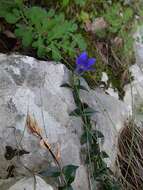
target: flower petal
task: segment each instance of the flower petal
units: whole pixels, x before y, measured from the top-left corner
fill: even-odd
[[[97,69],[90,67],[85,70],[87,71],[95,71]]]
[[[78,67],[76,69],[76,73],[81,74],[84,70],[82,68]]]
[[[85,72],[88,68],[82,65],[77,65],[76,70],[77,73],[80,74],[83,72]]]
[[[96,60],[95,58],[89,58],[88,60],[87,67],[89,67],[95,64]]]
[[[76,62],[77,65],[85,65],[87,63],[88,57],[87,53],[86,52],[82,52],[84,53],[81,53],[79,57],[77,57]]]

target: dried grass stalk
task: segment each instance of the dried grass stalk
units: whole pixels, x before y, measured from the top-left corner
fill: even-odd
[[[142,190],[143,188],[143,131],[141,131],[141,129],[135,125],[134,121],[130,121],[126,123],[125,122],[125,126],[121,132],[118,141],[118,161],[117,159],[118,164],[118,168],[120,171],[121,176],[122,188],[124,190]]]

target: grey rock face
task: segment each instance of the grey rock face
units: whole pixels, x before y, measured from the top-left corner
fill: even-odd
[[[143,33],[143,25],[141,26],[139,26],[135,34],[134,35],[135,40],[134,47],[135,54],[136,58],[136,62],[139,67],[143,69],[143,39],[142,41]]]
[[[137,124],[140,125],[143,120],[143,71],[137,64],[134,65],[130,67],[130,72],[131,72],[134,79],[131,83],[131,84],[125,86],[125,94],[124,101],[127,105],[130,110],[130,112],[135,118]]]
[[[108,95],[101,91],[97,89],[96,91],[92,90],[91,89],[89,93],[83,92],[82,94],[82,98],[84,102],[88,103],[89,106],[95,109],[96,113],[92,116],[93,123],[96,123],[96,129],[102,132],[104,136],[104,142],[100,141],[101,148],[109,155],[109,159],[106,160],[107,163],[109,167],[113,169],[116,157],[117,149],[117,145],[118,135],[120,131],[124,126],[124,122],[125,122],[129,115],[129,110],[127,106],[122,102],[113,97]]]
[[[28,190],[33,190],[35,185],[35,189],[38,190],[53,190],[53,188],[49,185],[42,179],[38,176],[36,176],[35,179],[31,177],[30,178],[26,178],[26,177],[22,179],[17,182],[7,190],[25,190],[23,189]]]
[[[134,47],[135,55],[136,59],[136,63],[130,67],[130,71],[132,75],[133,79],[130,84],[126,85],[125,88],[125,92],[124,102],[127,104],[129,109],[130,109],[131,114],[133,114],[135,118],[136,122],[136,123],[140,125],[143,120],[143,39],[143,26],[139,26],[138,29],[134,35],[135,40]]]
[[[53,162],[47,150],[40,146],[40,139],[39,139],[28,132],[25,125],[26,121],[27,113],[31,114],[37,121],[40,127],[42,128],[44,137],[48,136],[48,141],[51,145],[55,153],[57,148],[60,147],[61,157],[61,165],[74,164],[80,166],[77,172],[76,178],[73,187],[77,190],[88,190],[88,180],[86,172],[86,169],[82,163],[80,151],[81,147],[80,142],[80,138],[82,131],[80,118],[70,117],[69,113],[75,109],[75,106],[72,94],[69,89],[63,88],[59,86],[68,80],[68,71],[63,64],[55,64],[52,62],[39,61],[31,57],[16,55],[12,55],[8,56],[0,53],[0,178],[4,179],[8,177],[9,173],[8,169],[13,167],[15,177],[16,176],[29,175],[33,172],[39,172],[46,168]],[[105,142],[101,142],[101,147],[110,155],[110,159],[107,160],[108,164],[111,166],[115,160],[116,154],[117,135],[119,130],[123,127],[124,121],[128,115],[128,110],[125,104],[113,97],[107,95],[100,91],[96,91],[90,90],[89,93],[83,91],[81,94],[83,101],[88,103],[93,108],[98,111],[93,117],[93,123],[97,122],[97,127],[105,136]],[[8,147],[12,147],[12,149],[23,149],[28,153],[18,157],[12,157],[7,151]]]
[[[81,131],[81,123],[79,118],[72,118],[68,115],[75,107],[71,92],[65,88],[61,88],[60,86],[68,77],[68,73],[64,65],[60,64],[55,64],[51,62],[38,61],[33,58],[24,56],[14,55],[9,56],[2,54],[0,56],[0,177],[4,179],[9,176],[9,169],[13,168],[14,172],[14,175],[18,176],[25,175],[31,175],[32,172],[39,172],[46,168],[53,162],[47,150],[40,146],[40,139],[29,133],[26,127],[26,121],[27,113],[31,114],[37,121],[43,132],[43,136],[48,137],[48,141],[51,145],[54,152],[56,153],[57,147],[60,146],[61,158],[61,164],[63,165],[70,164],[81,165],[80,152],[80,142],[79,138]],[[18,158],[16,156],[12,157],[8,151],[8,147],[10,147],[14,150],[18,148],[23,149],[29,153],[23,155]],[[81,189],[86,190],[88,189],[86,172],[79,168],[78,171],[80,178],[80,169],[85,178],[81,185]],[[79,134],[75,134],[77,130]],[[78,189],[75,184],[75,188]]]

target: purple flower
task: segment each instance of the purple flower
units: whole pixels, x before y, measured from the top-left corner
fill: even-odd
[[[79,74],[84,73],[82,72],[88,71],[95,70],[91,67],[95,64],[96,60],[95,58],[88,58],[88,56],[86,52],[84,52],[80,54],[78,58],[77,56],[76,63],[76,72]]]

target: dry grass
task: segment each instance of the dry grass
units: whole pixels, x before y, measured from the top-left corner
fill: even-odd
[[[142,130],[138,127],[136,125],[133,121],[129,121],[125,123],[125,126],[121,132],[118,141],[118,154],[117,163],[118,172],[120,172],[122,188],[124,190],[142,190],[143,188],[143,130],[141,131]]]

